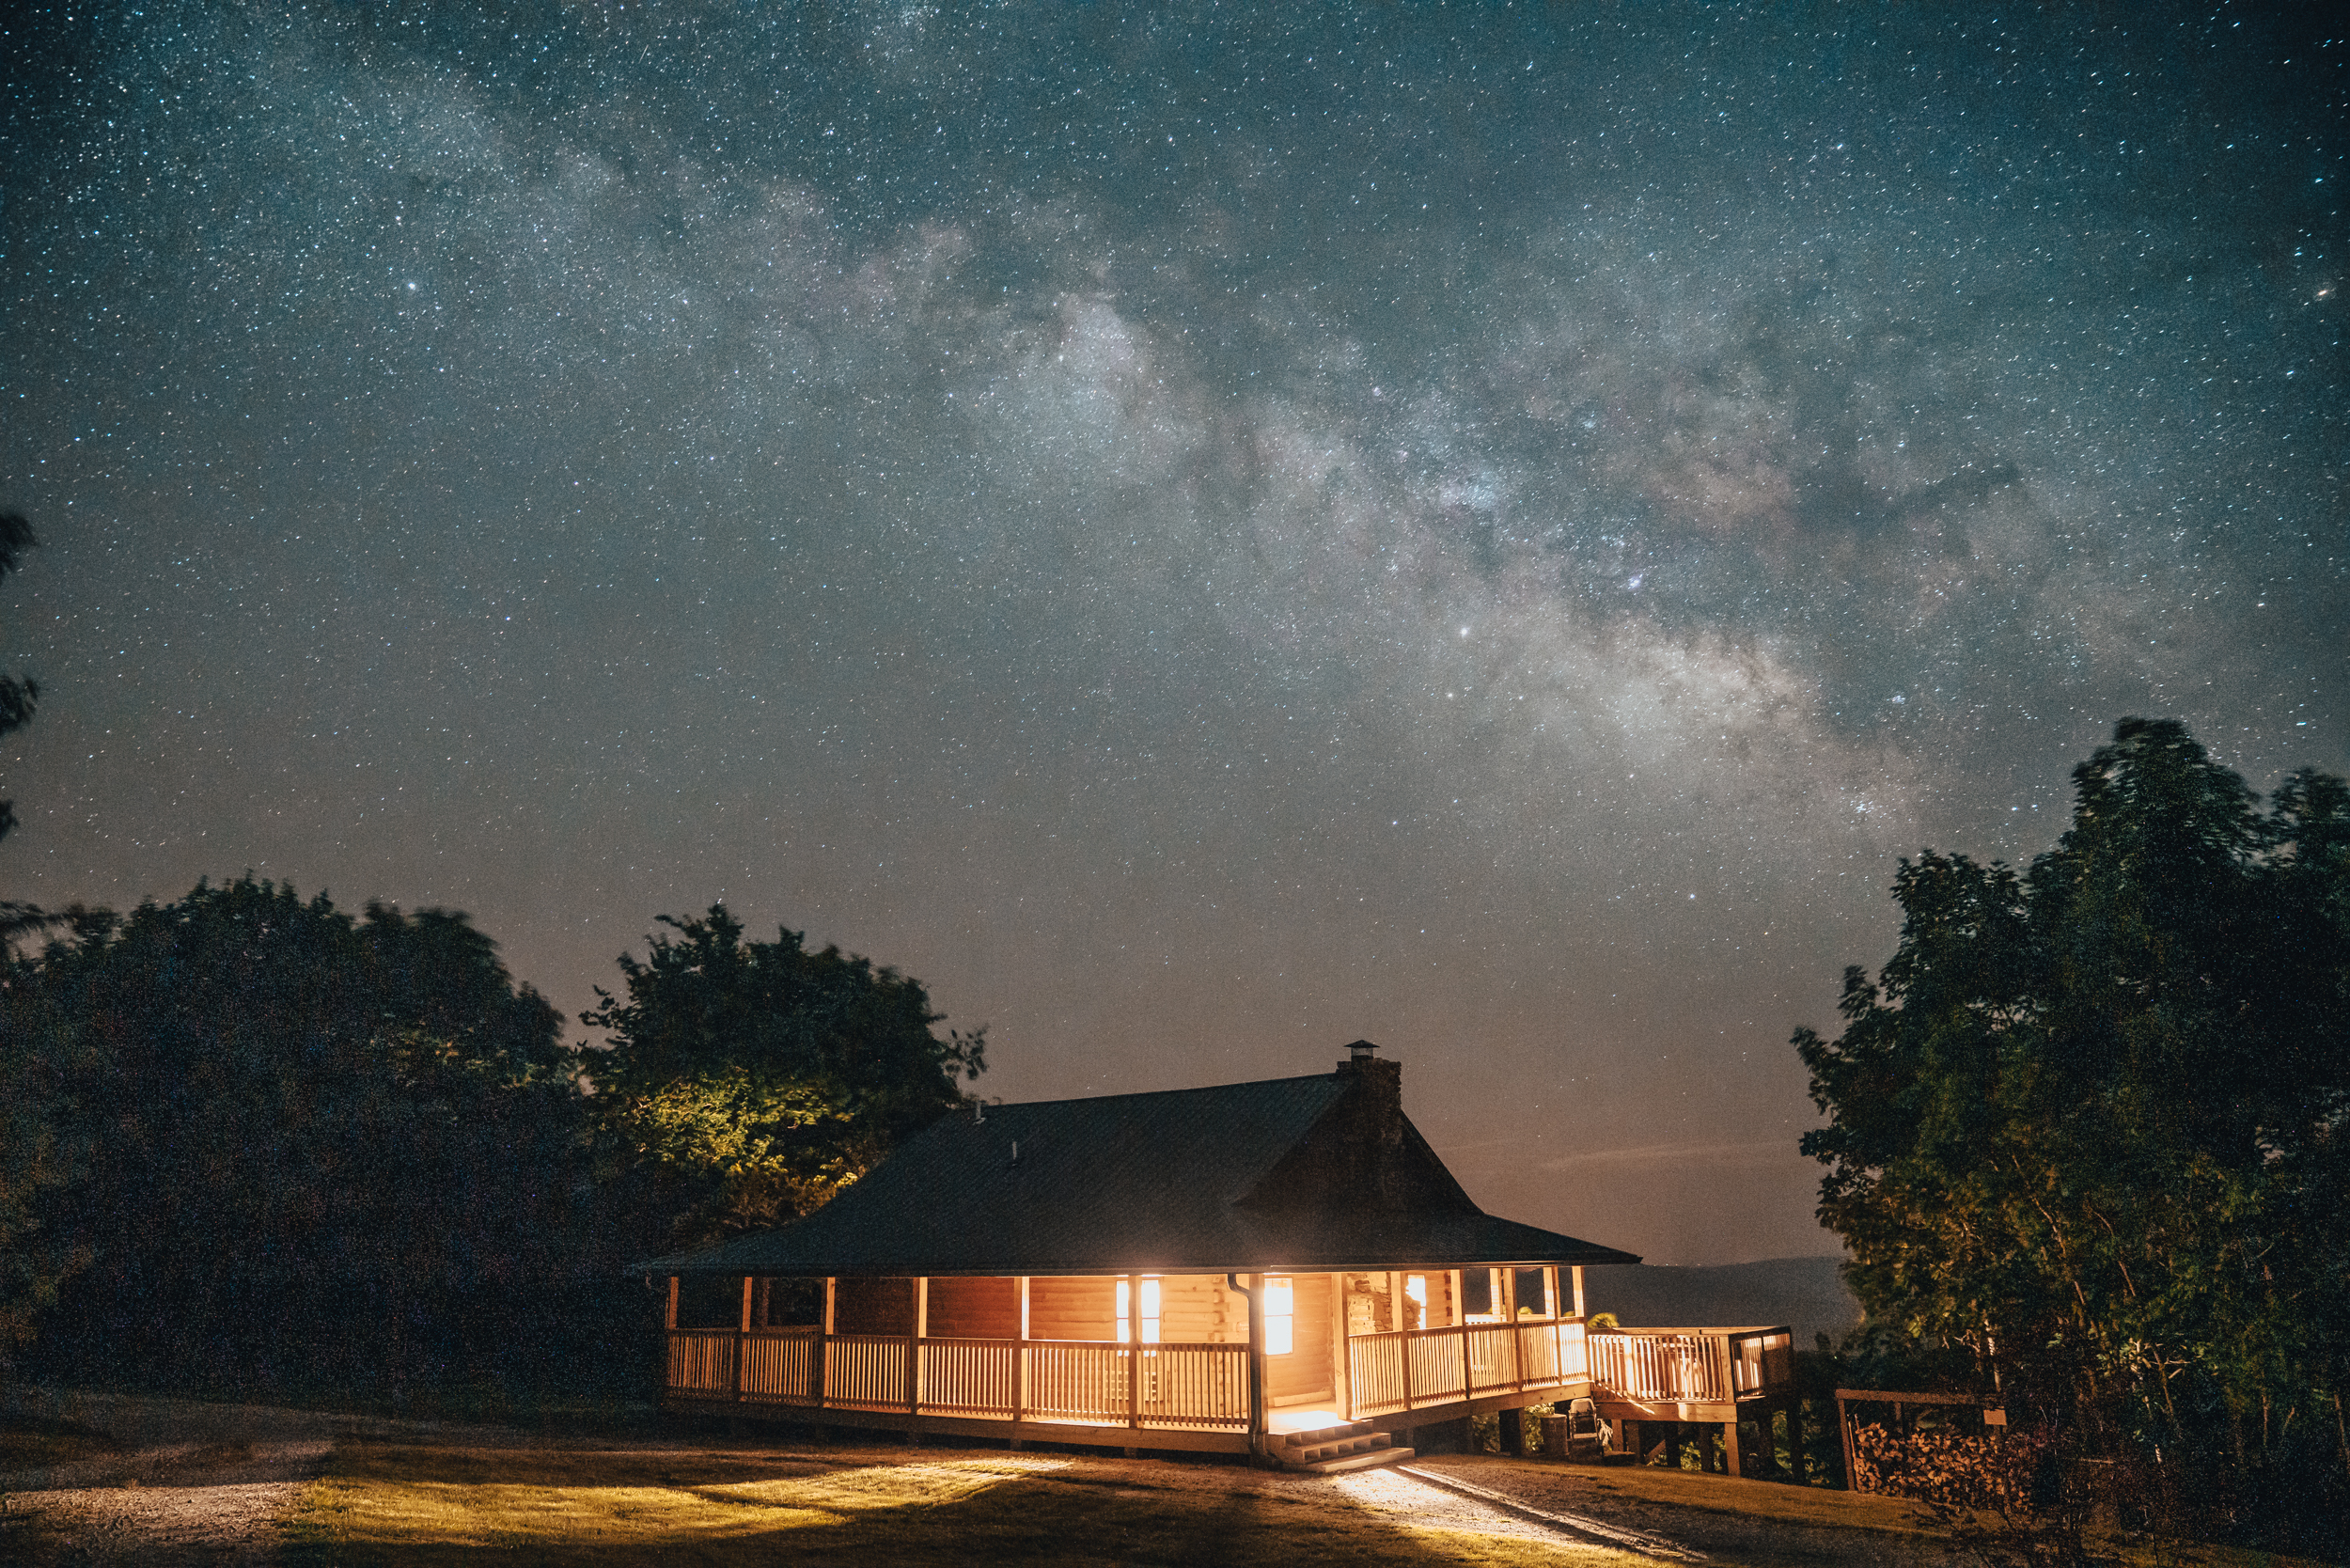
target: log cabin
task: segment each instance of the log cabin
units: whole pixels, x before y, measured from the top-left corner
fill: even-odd
[[[1162,1092],[970,1107],[928,1127],[821,1210],[793,1223],[631,1268],[666,1280],[666,1410],[947,1435],[1159,1450],[1224,1450],[1323,1472],[1407,1458],[1417,1431],[1499,1412],[1505,1446],[1522,1450],[1524,1408],[1610,1392],[1594,1380],[1595,1353],[1641,1396],[1612,1413],[1678,1442],[1682,1421],[1730,1420],[1730,1473],[1737,1473],[1737,1390],[1760,1395],[1765,1384],[1768,1330],[1682,1331],[1670,1345],[1585,1332],[1583,1267],[1639,1261],[1629,1253],[1484,1214],[1402,1113],[1400,1065],[1357,1041],[1333,1074]],[[727,1301],[726,1322],[680,1322],[682,1286]]]

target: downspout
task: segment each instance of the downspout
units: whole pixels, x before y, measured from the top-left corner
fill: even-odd
[[[1249,1344],[1248,1349],[1249,1419],[1248,1442],[1252,1461],[1261,1464],[1265,1457],[1263,1441],[1265,1422],[1262,1369],[1263,1324],[1260,1292],[1240,1284],[1237,1273],[1228,1272],[1228,1288],[1244,1296],[1248,1304]]]

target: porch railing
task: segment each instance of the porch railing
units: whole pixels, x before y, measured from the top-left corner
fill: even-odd
[[[751,1403],[1085,1425],[1244,1432],[1248,1426],[1247,1346],[1239,1344],[1173,1343],[1133,1346],[1102,1342],[826,1335],[804,1328],[741,1330],[669,1330],[666,1382],[673,1392]]]
[[[1584,1382],[1588,1375],[1584,1325],[1573,1319],[1490,1323],[1351,1336],[1347,1341],[1353,1417],[1362,1419],[1500,1393],[1561,1387]]]
[[[830,1336],[805,1328],[747,1331],[681,1329],[668,1332],[666,1383],[677,1393],[749,1403],[1054,1423],[1245,1432],[1248,1423],[1247,1346],[1240,1344],[1124,1344],[1096,1341]],[[1653,1403],[1724,1403],[1786,1387],[1793,1377],[1792,1334],[1785,1328],[1643,1330],[1587,1335],[1579,1319],[1490,1323],[1355,1336],[1346,1341],[1352,1417],[1368,1418],[1512,1392],[1587,1385],[1625,1399]]]
[[[1592,1335],[1589,1341],[1592,1381],[1621,1397],[1646,1403],[1724,1403],[1786,1387],[1793,1382],[1792,1331],[1782,1326],[1759,1328],[1637,1330]]]

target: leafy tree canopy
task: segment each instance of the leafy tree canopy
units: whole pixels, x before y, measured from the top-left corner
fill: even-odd
[[[1875,1321],[1973,1351],[1985,1373],[2021,1379],[2053,1405],[2180,1453],[2217,1445],[2252,1469],[2296,1440],[2338,1447],[2336,1402],[2350,1375],[2350,791],[2339,777],[2300,772],[2264,803],[2175,722],[2130,719],[2074,775],[2076,808],[2069,831],[2025,871],[1930,852],[1902,864],[1892,890],[1904,914],[1899,948],[1878,975],[1845,971],[1840,1038],[1795,1032],[1816,1102],[1831,1120],[1802,1145],[1825,1165],[1819,1215],[1848,1244],[1852,1284]]]
[[[39,694],[36,682],[0,674],[0,737],[15,731],[30,724]],[[24,554],[38,543],[28,521],[20,513],[0,512],[0,581],[21,567]],[[16,823],[11,802],[0,801],[0,838],[5,838]]]
[[[87,914],[42,953],[8,969],[0,1051],[52,1076],[56,1160],[72,1163],[73,1180],[41,1205],[50,1244],[74,1248],[89,1266],[66,1285],[42,1338],[64,1362],[178,1374],[199,1366],[226,1379],[284,1382],[296,1373],[357,1382],[446,1358],[462,1325],[458,1303],[504,1293],[517,1304],[586,1266],[618,1266],[588,1245],[585,1124],[555,1009],[509,977],[490,942],[461,915],[368,906],[363,920],[250,877],[119,917]]]
[[[581,1020],[610,1034],[611,1046],[588,1066],[602,1124],[619,1159],[659,1175],[680,1210],[671,1239],[682,1243],[709,1240],[809,1212],[871,1166],[896,1143],[962,1103],[959,1082],[984,1070],[984,1031],[933,1033],[940,1019],[920,982],[832,947],[811,953],[800,933],[783,929],[774,942],[744,941],[744,925],[719,903],[684,920],[663,916],[645,962],[621,955],[624,997],[598,989],[601,1004]]]

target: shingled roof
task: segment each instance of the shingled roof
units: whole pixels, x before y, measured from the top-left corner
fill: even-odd
[[[809,1218],[698,1250],[634,1264],[631,1272],[813,1277],[1247,1272],[1638,1262],[1637,1256],[1483,1214],[1402,1115],[1398,1064],[1364,1058],[1326,1074],[1191,1090],[982,1107],[935,1122]]]

